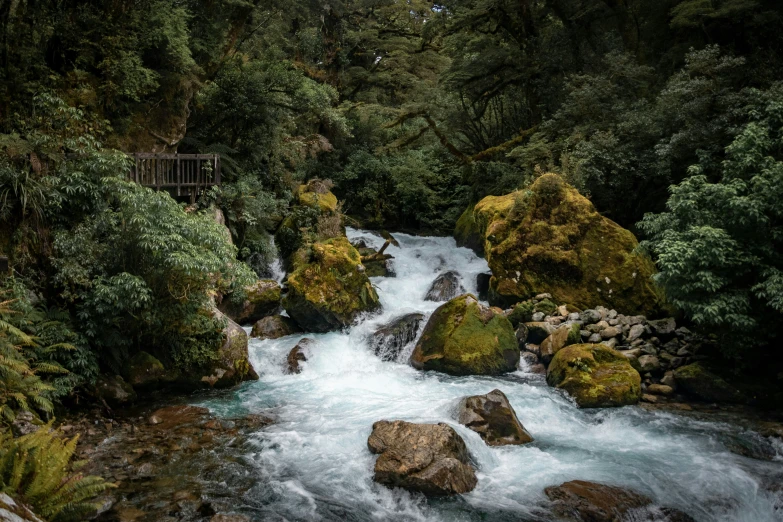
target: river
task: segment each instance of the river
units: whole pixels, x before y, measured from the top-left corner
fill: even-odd
[[[372,278],[383,305],[383,314],[367,318],[346,332],[290,336],[274,340],[250,340],[251,358],[261,380],[244,384],[233,393],[200,400],[217,415],[232,416],[250,412],[273,412],[278,422],[256,433],[242,448],[242,460],[253,475],[253,486],[237,500],[236,508],[258,520],[530,521],[549,520],[543,488],[579,478],[634,489],[660,504],[685,511],[699,521],[770,522],[781,519],[781,500],[763,486],[783,477],[783,450],[771,461],[754,460],[728,451],[725,437],[743,436],[742,426],[634,407],[596,410],[579,410],[565,395],[546,385],[543,377],[521,370],[502,377],[457,377],[417,371],[407,364],[412,345],[394,362],[384,362],[374,355],[366,341],[366,336],[391,319],[410,312],[430,313],[440,304],[422,300],[431,283],[444,270],[458,270],[468,291],[475,292],[475,275],[488,270],[485,261],[466,248],[458,248],[452,238],[417,237],[397,233],[400,248],[390,246],[396,278]],[[449,423],[465,440],[477,470],[478,487],[462,497],[435,500],[378,485],[371,480],[375,458],[366,447],[373,422],[382,419]],[[454,407],[462,396],[486,393],[496,388],[503,390],[535,442],[524,446],[488,447],[477,434],[455,422]],[[286,355],[303,336],[318,341],[299,375],[284,373]],[[384,239],[366,232],[348,229],[351,241],[361,238],[377,249]]]

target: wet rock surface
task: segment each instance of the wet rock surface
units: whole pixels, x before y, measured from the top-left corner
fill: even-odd
[[[301,363],[307,361],[312,349],[317,342],[309,338],[303,338],[289,353],[286,360],[287,366],[287,372],[293,374],[297,374],[301,372]]]
[[[575,480],[545,489],[545,493],[552,502],[552,511],[562,520],[578,522],[618,522],[628,520],[636,522],[691,522],[695,520],[686,514],[672,508],[658,508],[652,505],[651,499],[633,491],[614,486],[579,480]]]
[[[469,463],[469,457],[466,445],[460,436],[448,424],[416,424],[398,420],[399,421],[379,421],[373,424],[372,432],[368,440],[368,446],[371,452],[378,455],[374,469],[374,480],[389,487],[399,487],[433,496],[444,496],[465,493],[475,488],[477,481],[474,469]]]
[[[150,407],[125,410],[124,417],[108,418],[94,413],[84,416],[65,418],[60,426],[65,435],[81,435],[75,458],[86,461],[81,470],[86,474],[100,476],[118,485],[97,500],[102,506],[94,519],[103,522],[157,522],[259,519],[245,503],[236,501],[258,481],[254,476],[252,465],[241,458],[241,449],[253,435],[273,422],[273,415],[265,413],[249,414],[234,418],[217,418],[207,408],[182,404],[158,408]],[[218,516],[245,518],[214,518]]]
[[[251,331],[251,337],[262,339],[274,339],[302,332],[301,328],[291,318],[279,315],[275,315],[261,319],[255,323]]]
[[[462,284],[460,274],[454,271],[448,271],[439,275],[433,282],[425,297],[426,301],[447,301],[465,293],[465,289]]]
[[[489,446],[518,445],[532,442],[533,438],[518,419],[516,413],[503,392],[496,389],[485,395],[469,396],[460,401],[458,416],[458,421],[472,430],[478,433]]]
[[[421,323],[424,319],[424,315],[420,313],[413,313],[402,316],[391,321],[376,331],[371,337],[370,342],[375,354],[385,361],[389,361],[396,360],[403,348],[416,339]]]

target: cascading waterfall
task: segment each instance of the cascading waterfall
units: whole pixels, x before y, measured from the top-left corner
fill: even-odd
[[[432,282],[442,270],[457,270],[468,292],[475,292],[476,275],[487,270],[486,262],[467,249],[457,247],[452,239],[396,235],[401,247],[390,247],[397,278],[373,278],[383,305],[383,314],[366,319],[348,331],[291,336],[275,340],[251,340],[251,358],[262,379],[242,386],[231,398],[211,398],[204,403],[219,415],[272,410],[278,422],[256,434],[252,444],[241,449],[254,474],[255,486],[241,496],[249,514],[261,520],[493,520],[550,520],[543,488],[578,479],[607,483],[636,490],[660,504],[685,511],[699,521],[770,522],[781,518],[781,500],[763,486],[783,478],[782,455],[770,462],[751,459],[731,453],[723,442],[726,437],[744,433],[741,427],[665,412],[650,412],[638,407],[582,411],[560,392],[547,386],[542,377],[522,370],[502,377],[457,377],[417,371],[405,363],[413,348],[410,344],[397,362],[385,362],[374,355],[366,337],[391,319],[414,311],[428,315],[441,304],[422,300]],[[465,439],[477,470],[478,486],[474,491],[457,498],[431,499],[374,484],[372,477],[375,458],[366,447],[373,422],[382,419],[449,423]],[[536,442],[524,446],[488,447],[477,434],[454,421],[454,409],[461,396],[487,393],[496,387],[504,392]],[[317,340],[300,374],[285,374],[286,355],[303,336]],[[350,240],[362,238],[377,249],[384,240],[367,232],[348,230]]]

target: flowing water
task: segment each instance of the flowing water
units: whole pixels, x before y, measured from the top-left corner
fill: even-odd
[[[300,375],[284,373],[285,356],[304,335],[250,342],[251,359],[262,379],[242,386],[232,395],[201,401],[217,414],[227,416],[272,410],[278,422],[256,434],[240,451],[253,483],[235,506],[256,520],[465,520],[549,520],[543,488],[578,478],[631,488],[654,499],[658,504],[681,509],[699,521],[764,522],[783,519],[783,504],[767,487],[783,477],[781,452],[771,461],[755,460],[729,452],[725,437],[744,433],[741,427],[664,412],[650,412],[637,407],[589,411],[576,408],[562,393],[547,386],[542,377],[522,370],[502,377],[456,377],[418,371],[406,364],[412,345],[397,362],[382,362],[369,348],[365,337],[387,321],[409,312],[431,313],[439,304],[422,300],[439,271],[458,270],[468,291],[475,292],[475,275],[487,271],[486,262],[450,239],[397,235],[401,248],[390,247],[396,278],[373,278],[384,308],[382,315],[370,317],[348,331],[305,335],[318,341]],[[453,499],[431,499],[374,484],[371,477],[375,458],[366,447],[373,422],[382,419],[449,423],[465,440],[477,469],[478,485],[474,491]],[[477,434],[454,422],[454,409],[461,396],[487,393],[496,387],[504,392],[535,441],[529,445],[488,448]],[[367,232],[348,230],[350,240],[364,238],[369,246],[379,247],[384,240]]]

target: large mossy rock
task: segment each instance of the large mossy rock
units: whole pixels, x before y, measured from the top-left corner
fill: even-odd
[[[641,395],[641,377],[622,354],[602,344],[576,344],[560,349],[552,358],[547,371],[547,381],[549,385],[565,390],[582,408],[607,407],[615,407],[639,403]]]
[[[380,301],[365,272],[358,252],[344,236],[322,242],[314,243],[311,248],[312,252],[308,262],[300,264],[288,277],[288,293],[284,299],[283,304],[289,316],[305,330],[315,332],[324,332],[342,328],[348,326],[362,313],[377,311],[380,307]]]
[[[336,212],[338,204],[338,199],[327,187],[321,180],[312,180],[307,184],[300,185],[297,191],[297,200],[300,205],[318,208],[322,212]]]
[[[149,353],[145,351],[140,351],[133,356],[127,364],[125,370],[127,382],[136,389],[153,388],[163,381],[169,380],[168,375],[164,366],[159,360]]]
[[[265,317],[279,312],[281,304],[281,285],[273,280],[260,280],[244,288],[245,298],[238,302],[230,296],[223,299],[219,306],[220,311],[239,324],[252,324]]]
[[[516,370],[519,361],[520,353],[514,330],[507,318],[493,310],[484,306],[470,293],[458,297],[440,306],[431,316],[411,357],[411,362],[414,367],[421,370],[435,370],[454,375],[495,375]]]
[[[486,257],[493,274],[490,284],[489,298],[490,304],[507,307],[540,293],[550,293],[557,302],[566,302],[583,309],[601,304],[610,308],[652,316],[660,314],[664,307],[662,296],[650,279],[655,267],[649,258],[635,250],[639,243],[632,233],[599,214],[589,200],[555,174],[542,175],[529,189],[502,196],[488,196],[476,204],[472,212],[461,217],[455,233],[459,244],[472,247]]]
[[[379,421],[373,424],[372,432],[368,440],[368,446],[371,452],[379,455],[375,464],[374,480],[390,487],[399,487],[433,496],[444,496],[465,493],[475,488],[477,481],[474,468],[470,465],[468,450],[462,438],[448,424],[416,424],[398,420],[399,421]]]
[[[712,372],[699,363],[694,363],[674,370],[674,377],[678,390],[701,400],[711,402],[721,402],[736,403],[743,402],[744,398],[741,392],[721,377]]]

